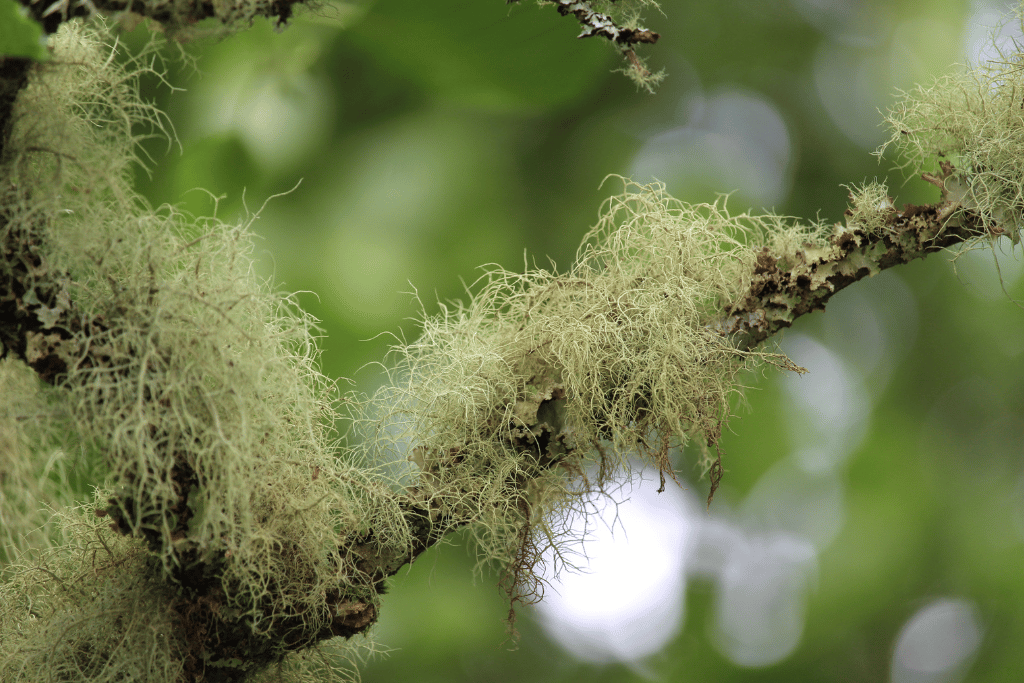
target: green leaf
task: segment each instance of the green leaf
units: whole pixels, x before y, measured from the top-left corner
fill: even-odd
[[[40,61],[49,60],[49,53],[45,46],[45,39],[42,27],[39,23],[29,17],[25,8],[14,0],[0,0],[0,56],[9,57],[27,57]]]

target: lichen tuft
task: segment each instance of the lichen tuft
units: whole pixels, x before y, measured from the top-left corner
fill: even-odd
[[[901,160],[900,167],[911,170],[914,175],[934,173],[937,167],[947,165],[942,178],[930,176],[926,179],[941,186],[944,200],[951,202],[947,220],[955,220],[966,212],[979,215],[992,236],[1017,235],[1024,212],[1024,171],[1020,163],[1024,150],[1024,128],[1021,124],[1021,94],[1024,90],[1024,56],[1015,48],[1008,53],[993,41],[998,56],[986,63],[970,68],[964,67],[937,79],[931,84],[900,93],[896,103],[887,113],[886,119],[891,131],[891,138],[878,149],[878,156],[892,148]],[[1015,20],[1024,26],[1024,18],[1018,9]]]
[[[443,306],[440,314],[422,319],[423,333],[417,341],[397,345],[393,383],[380,390],[360,421],[377,458],[396,460],[408,455],[420,477],[414,480],[440,526],[470,526],[483,564],[492,561],[512,572],[527,595],[536,590],[534,565],[548,545],[559,543],[564,531],[549,529],[550,520],[580,512],[589,490],[603,489],[636,458],[674,479],[671,450],[693,442],[704,452],[701,469],[720,477],[717,445],[740,390],[739,373],[765,360],[781,362],[776,354],[738,349],[715,325],[726,305],[747,288],[755,255],[750,246],[786,221],[780,217],[731,216],[722,204],[687,205],[669,197],[661,184],[641,186],[624,180],[624,191],[605,203],[598,223],[585,238],[574,265],[566,274],[537,269],[518,274],[495,268],[484,273],[467,305]],[[807,239],[820,230],[788,226],[792,239]]]
[[[376,471],[358,468],[337,444],[338,398],[333,382],[319,372],[315,322],[253,272],[252,214],[237,224],[186,216],[168,206],[152,210],[130,185],[141,131],[170,132],[162,115],[138,99],[136,78],[147,68],[139,58],[122,68],[100,30],[67,21],[53,39],[54,59],[38,66],[18,100],[1,166],[0,277],[10,295],[18,298],[43,327],[27,334],[26,363],[51,359],[50,386],[27,380],[12,358],[0,363],[0,386],[11,391],[0,414],[0,439],[29,456],[0,481],[0,518],[18,523],[3,533],[15,540],[34,521],[19,483],[51,468],[58,486],[29,485],[55,508],[46,552],[27,552],[28,541],[5,546],[5,595],[9,596],[0,627],[0,680],[9,681],[67,680],[96,681],[195,679],[211,666],[240,670],[276,661],[301,644],[321,640],[341,605],[362,604],[366,614],[376,614],[377,585],[344,559],[343,549],[377,527],[376,543],[404,553],[412,541],[391,491]],[[90,463],[105,491],[90,507],[76,508],[55,492],[75,462]],[[236,649],[237,657],[213,655],[213,648]]]

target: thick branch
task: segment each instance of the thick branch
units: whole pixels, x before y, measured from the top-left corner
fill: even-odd
[[[946,197],[945,179],[956,173],[951,165],[945,162],[938,177],[927,174],[923,178],[942,189],[944,199],[932,205],[907,205],[901,210],[891,209],[883,229],[869,231],[856,226],[839,228],[825,246],[807,243],[793,253],[773,253],[767,246],[758,252],[748,292],[724,312],[725,316],[717,327],[718,331],[732,337],[740,349],[751,350],[804,314],[823,309],[832,295],[850,284],[889,268],[986,234],[998,234],[1001,228],[985,224],[977,214],[961,210],[960,204]],[[406,557],[393,559],[376,570],[379,577],[388,576],[439,540],[447,531],[459,528],[465,522],[454,519],[435,520],[433,524],[425,522],[435,513],[423,488],[413,487],[408,493],[408,522],[417,534],[416,548]],[[571,460],[576,449],[566,440],[561,423],[549,424],[539,417],[526,423],[522,431],[524,437],[507,446],[517,452],[532,452],[538,473],[549,467]],[[545,409],[544,404],[564,403],[569,400],[559,386],[543,373],[534,376],[530,384],[546,400],[534,409],[537,416],[557,414],[561,410]],[[461,455],[456,451],[442,459],[447,467],[458,468]],[[527,481],[509,482],[512,489],[523,494]],[[430,476],[440,476],[440,472],[431,472]]]
[[[247,661],[278,657],[282,649],[301,649],[316,641],[337,636],[348,637],[366,631],[379,616],[372,596],[382,593],[384,581],[452,531],[466,525],[479,510],[470,510],[464,517],[439,508],[429,480],[460,481],[463,454],[456,450],[434,460],[420,485],[407,489],[400,503],[413,541],[402,554],[381,555],[373,536],[340,539],[337,561],[359,584],[327,596],[333,616],[314,633],[305,630],[299,617],[282,617],[274,624],[273,637],[257,636],[223,618],[217,610],[223,601],[218,560],[203,560],[186,544],[181,544],[181,569],[176,575],[187,604],[180,609],[186,633],[218,632],[219,642],[197,642],[194,647],[215,659],[229,659],[245,652]],[[748,293],[727,310],[719,331],[734,336],[740,348],[752,348],[805,313],[822,309],[833,294],[849,284],[885,269],[992,231],[971,214],[955,211],[957,205],[945,198],[937,204],[892,210],[884,229],[869,233],[855,227],[837,231],[827,247],[807,245],[791,254],[772,253],[767,247],[758,254]],[[71,363],[108,368],[111,359],[102,356],[103,336],[110,333],[102,320],[86,320],[67,294],[63,275],[50,267],[39,254],[46,253],[33,235],[7,228],[2,235],[6,263],[18,264],[0,284],[0,336],[4,351],[28,363],[45,382],[57,385]],[[508,431],[508,450],[529,455],[532,464],[504,482],[512,502],[520,506],[526,526],[530,521],[528,491],[531,478],[571,458],[574,451],[557,416],[568,399],[550,377],[539,374],[531,382],[540,398],[528,413],[533,415]],[[188,495],[199,485],[186,453],[175,454],[175,488],[180,499],[177,508],[182,538],[186,537],[189,516]],[[108,514],[131,508],[132,500],[124,495],[107,510]],[[939,177],[927,176],[939,186],[954,170],[945,164]],[[125,533],[129,530],[115,518],[114,527]],[[87,341],[66,347],[74,336]],[[147,539],[152,545],[163,540],[156,536]],[[157,434],[153,442],[166,443]],[[469,502],[473,491],[464,491]]]
[[[94,356],[102,353],[103,345],[91,344],[83,353],[77,343],[71,344],[76,332],[86,329],[91,338],[107,330],[100,320],[88,320],[79,313],[70,298],[60,274],[54,271],[46,260],[37,236],[9,225],[5,215],[0,220],[0,254],[11,269],[0,283],[0,359],[10,355],[21,360],[31,367],[44,382],[53,385],[68,371],[69,363],[74,362],[80,367],[104,367],[105,361]]]
[[[177,521],[170,531],[179,561],[172,577],[181,587],[181,601],[175,605],[193,659],[188,675],[199,679],[203,660],[269,662],[286,650],[304,648],[319,640],[362,633],[377,620],[376,596],[383,592],[383,582],[449,533],[471,522],[482,505],[469,490],[455,492],[468,501],[466,514],[442,510],[428,483],[431,477],[458,486],[464,464],[458,448],[434,459],[420,484],[405,491],[399,504],[413,539],[399,554],[383,555],[371,534],[339,540],[336,562],[354,581],[326,596],[332,617],[311,629],[299,615],[278,616],[267,633],[257,635],[222,612],[224,559],[202,556],[188,542],[191,494],[203,485],[184,448],[157,431],[149,435],[154,448],[170,449],[165,459],[173,462],[173,502],[167,508]],[[748,293],[726,311],[719,331],[735,337],[740,348],[752,348],[805,313],[823,308],[832,294],[859,279],[976,236],[996,231],[949,200],[945,193],[938,204],[893,210],[883,230],[869,232],[855,228],[838,231],[827,248],[808,245],[792,254],[776,254],[765,248],[759,253]],[[43,381],[58,386],[70,369],[86,367],[123,371],[104,351],[114,321],[86,317],[70,296],[67,275],[46,262],[40,235],[25,221],[15,228],[6,210],[0,209],[0,251],[9,268],[0,279],[0,355],[10,354],[31,366]],[[539,374],[530,381],[538,402],[529,411],[513,411],[519,419],[511,429],[498,430],[510,452],[527,455],[528,464],[502,482],[507,502],[519,508],[525,534],[531,521],[527,491],[533,478],[570,459],[573,451],[558,417],[567,398],[553,378]],[[563,14],[573,13],[591,32],[626,45],[653,41],[601,23],[605,15],[577,13],[585,3],[559,3]],[[116,530],[128,534],[134,502],[129,493],[118,493],[107,511]],[[135,519],[135,526],[153,547],[168,540]],[[23,79],[20,62],[8,77],[16,93]],[[925,178],[943,187],[953,167],[945,165],[940,176]],[[0,128],[6,128],[5,119],[13,96],[0,102]],[[140,395],[159,411],[160,396]],[[276,6],[283,18],[290,14],[290,3]],[[527,538],[520,541],[520,553],[532,552]],[[65,7],[68,17],[83,6]],[[202,4],[201,11],[211,12],[212,5]],[[512,571],[527,563],[515,560]]]

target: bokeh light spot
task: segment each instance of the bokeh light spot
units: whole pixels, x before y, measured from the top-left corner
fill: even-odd
[[[950,683],[961,680],[966,674],[967,664],[981,642],[982,630],[977,610],[973,603],[965,600],[944,598],[935,601],[918,611],[906,624],[898,637],[892,664],[892,683]]]
[[[606,499],[599,498],[592,501],[599,513],[585,530],[580,519],[577,534],[587,531],[581,550],[586,554],[577,571],[562,571],[558,577],[546,576],[552,587],[537,607],[547,634],[579,658],[596,662],[639,660],[658,651],[677,635],[683,624],[684,606],[684,568],[694,533],[685,510],[697,507],[682,491],[670,484],[662,494],[656,493],[657,485],[649,480],[637,485],[624,487],[630,498],[617,506]]]

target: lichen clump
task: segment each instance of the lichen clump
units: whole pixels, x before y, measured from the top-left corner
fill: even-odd
[[[18,97],[0,171],[2,199],[0,269],[4,297],[15,297],[43,324],[42,332],[28,332],[27,363],[52,359],[54,388],[27,379],[11,358],[0,363],[0,386],[10,390],[0,407],[0,440],[27,457],[18,468],[0,474],[6,562],[0,594],[0,679],[7,681],[71,680],[88,681],[194,679],[209,667],[250,667],[282,657],[281,623],[296,640],[314,642],[338,604],[358,604],[373,612],[377,592],[338,551],[376,528],[375,543],[403,549],[411,542],[396,504],[376,471],[355,468],[336,446],[337,396],[332,383],[318,371],[314,324],[289,299],[273,292],[252,270],[251,216],[239,226],[185,217],[168,206],[152,211],[130,186],[141,125],[166,133],[166,120],[136,96],[142,56],[122,69],[99,33],[68,21],[53,39],[53,60],[35,67],[31,82]],[[78,482],[77,498],[88,505],[54,514],[45,538],[25,536],[41,519],[18,489],[22,480],[56,471],[55,484],[67,485],[70,462],[95,469],[98,480]],[[57,486],[40,487],[41,504],[67,505]],[[211,645],[237,643],[235,657],[214,656]],[[101,482],[105,490],[94,500],[87,488]],[[24,551],[29,542],[52,546]]]
[[[1024,58],[1017,46],[1008,53],[995,44],[999,56],[975,67],[956,70],[935,80],[932,84],[901,93],[896,104],[887,113],[886,120],[892,132],[890,138],[878,151],[879,156],[890,148],[897,152],[902,166],[916,173],[927,171],[934,173],[940,164],[951,164],[949,175],[929,181],[943,186],[943,198],[955,203],[959,209],[948,216],[954,220],[965,211],[981,216],[991,235],[1016,235],[1024,208],[1024,172],[1020,160],[1024,154],[1024,129],[1022,125],[1021,94],[1024,90]],[[1018,10],[1015,18],[1024,27],[1024,19]]]
[[[607,202],[569,270],[488,271],[468,301],[425,319],[419,340],[398,346],[390,383],[370,401],[353,400],[353,443],[341,444],[334,429],[341,418],[335,385],[317,369],[315,322],[252,273],[251,215],[237,226],[148,207],[129,182],[141,130],[169,134],[168,122],[135,94],[144,56],[122,69],[98,34],[69,21],[54,39],[54,60],[38,66],[18,101],[0,167],[0,303],[15,301],[20,322],[35,325],[19,354],[49,385],[29,381],[12,359],[0,363],[0,386],[13,393],[0,407],[0,445],[9,444],[21,463],[0,476],[0,519],[10,523],[0,596],[0,677],[5,681],[203,680],[212,670],[223,681],[275,670],[306,681],[325,662],[296,654],[334,636],[353,636],[374,622],[384,580],[455,528],[469,528],[482,564],[497,562],[513,601],[534,596],[544,549],[565,536],[551,521],[568,518],[637,459],[673,479],[672,450],[694,444],[714,490],[721,475],[720,440],[741,389],[741,372],[767,362],[795,369],[783,356],[745,348],[723,331],[722,316],[750,287],[762,247],[784,259],[830,248],[822,224],[801,225],[780,216],[731,215],[724,202],[689,206],[668,197],[663,186],[630,184]],[[875,185],[863,187],[850,222],[878,231],[886,208]],[[57,510],[41,538],[22,535],[43,522],[19,482],[36,477],[31,493]],[[71,473],[93,470],[96,478],[69,486]]]
[[[362,423],[373,432],[368,440],[378,451],[388,439],[394,452],[407,454],[416,466],[418,489],[442,521],[455,525],[470,524],[483,559],[516,566],[539,560],[537,549],[564,536],[546,525],[585,503],[587,491],[604,488],[637,457],[674,479],[670,450],[691,443],[704,455],[699,466],[716,477],[719,441],[741,387],[737,377],[744,370],[765,361],[786,364],[783,356],[739,349],[715,326],[725,307],[749,286],[755,252],[749,246],[780,226],[791,241],[812,238],[818,230],[786,224],[782,218],[729,215],[723,204],[687,205],[670,198],[661,185],[640,186],[626,181],[623,193],[608,200],[595,227],[585,238],[573,267],[564,274],[538,269],[519,274],[494,269],[484,274],[468,304],[442,308],[440,315],[425,318],[419,340],[397,346],[393,383],[377,393],[375,407]],[[524,565],[521,578],[536,574]]]

